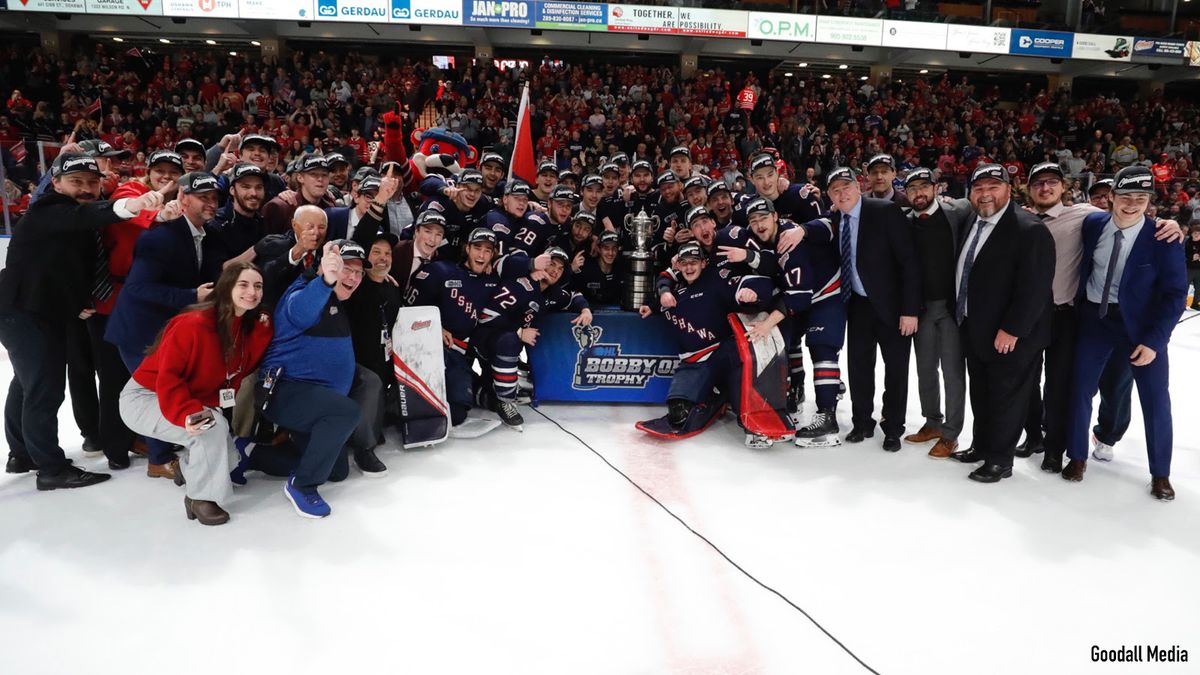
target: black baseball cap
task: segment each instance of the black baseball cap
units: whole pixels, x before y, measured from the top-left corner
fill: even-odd
[[[631,170],[631,173],[641,170],[644,170],[650,173],[653,173],[653,168],[649,162],[645,160],[639,160],[633,163]]]
[[[698,219],[706,217],[715,220],[713,215],[705,206],[698,206],[689,210],[686,215],[686,223],[689,227]]]
[[[395,247],[399,242],[399,238],[396,234],[386,231],[377,233],[372,242],[372,244],[381,240],[387,241],[390,247]]]
[[[684,190],[686,191],[696,187],[703,189],[707,187],[708,181],[707,177],[697,175],[699,176],[693,176],[687,179],[684,183]]]
[[[610,162],[620,165],[629,164],[629,159],[626,153],[622,152],[617,152],[610,158]]]
[[[312,154],[308,154],[296,160],[294,171],[300,173],[315,171],[328,171],[330,167],[327,158],[321,155]]]
[[[390,169],[394,167],[394,171],[393,175],[396,177],[400,177],[404,167],[399,162],[393,161],[387,161],[381,165],[377,172],[378,175],[383,176],[387,175]]]
[[[341,153],[333,152],[325,155],[328,166],[332,169],[333,166],[337,164],[344,164],[349,166],[350,162]]]
[[[1130,166],[1120,170],[1114,178],[1113,193],[1117,195],[1140,193],[1154,193],[1154,178],[1149,168],[1142,166]]]
[[[105,141],[96,139],[89,139],[78,143],[85,153],[94,158],[127,158],[131,156],[131,151],[127,150],[118,150]]]
[[[484,153],[480,161],[480,165],[481,167],[489,162],[499,164],[502,168],[505,166],[505,162],[503,158],[500,154],[492,152]]]
[[[559,259],[566,269],[569,265],[569,257],[565,250],[556,246],[550,246],[545,250],[545,254],[549,255],[553,259]]]
[[[580,210],[572,215],[572,222],[583,221],[594,227],[596,223],[596,216],[592,211]]]
[[[377,193],[381,186],[381,178],[377,176],[368,176],[359,182],[357,189],[358,193]]]
[[[690,258],[699,260],[703,260],[706,258],[702,248],[698,243],[692,242],[687,242],[680,247],[676,257],[679,259]]]
[[[265,179],[265,172],[256,165],[248,162],[244,162],[235,165],[232,170],[230,176],[230,183],[233,184],[244,178],[257,176]]]
[[[260,144],[265,146],[269,149],[279,149],[280,145],[273,137],[262,134],[251,134],[243,136],[238,146],[239,152],[245,148],[245,146],[252,144]]]
[[[544,161],[538,167],[538,175],[549,172],[557,176],[559,171],[557,166],[554,162],[548,161]]]
[[[618,165],[614,162],[610,162],[605,164],[600,167],[600,174],[602,175],[610,172],[619,174],[620,169]]]
[[[760,213],[775,213],[776,210],[772,201],[759,197],[752,200],[746,205],[745,210],[747,217]]]
[[[182,157],[174,151],[164,150],[157,150],[149,155],[146,164],[148,168],[160,163],[167,163],[179,169],[182,174],[184,167]]]
[[[1092,185],[1089,186],[1088,191],[1089,196],[1100,188],[1108,188],[1111,190],[1114,184],[1114,180],[1110,178],[1096,180]]]
[[[1029,174],[1029,180],[1031,183],[1036,175],[1043,173],[1050,173],[1054,174],[1061,180],[1065,180],[1065,173],[1057,162],[1043,162],[1033,166]]]
[[[528,197],[532,197],[532,190],[528,184],[520,180],[514,180],[505,184],[504,195],[522,195]]]
[[[368,166],[363,166],[356,170],[351,179],[353,181],[361,181],[369,176],[380,176],[379,172],[374,167]]]
[[[85,153],[77,152],[65,152],[58,155],[53,162],[51,168],[51,177],[56,178],[69,174],[86,172],[103,176],[94,158]]]
[[[932,184],[934,181],[933,172],[929,169],[922,167],[917,167],[908,171],[904,181],[905,189],[914,183],[921,181],[926,181]]]
[[[344,260],[360,260],[364,269],[371,269],[372,265],[368,260],[367,254],[361,245],[354,241],[349,239],[339,239],[332,243],[340,249],[340,257]]]
[[[771,155],[766,153],[762,153],[752,157],[749,167],[749,173],[751,174],[760,169],[767,168],[776,169],[775,158]]]
[[[854,173],[852,169],[848,167],[837,167],[830,171],[826,179],[826,184],[827,190],[836,180],[844,180],[852,182],[856,181]]]
[[[579,187],[584,188],[594,186],[603,188],[603,180],[599,175],[593,174],[589,174],[584,176]]]
[[[678,155],[688,157],[686,158],[691,159],[690,150],[685,146],[680,145],[674,147],[670,150],[669,157],[673,157]]]
[[[207,150],[199,140],[192,138],[185,138],[187,139],[182,139],[175,144],[174,149],[175,153],[181,153],[186,149],[190,149],[205,154]]]
[[[568,201],[575,202],[579,200],[578,196],[571,188],[564,186],[558,186],[552,192],[549,199],[553,201],[554,200]]]
[[[620,243],[620,238],[618,232],[606,231],[600,235],[598,245],[603,246],[609,244],[615,245],[619,247]]]
[[[724,180],[716,180],[710,183],[709,183],[706,189],[707,197],[710,199],[718,193],[723,191],[732,194],[732,192]]]
[[[658,186],[662,186],[666,184],[675,183],[679,182],[678,178],[673,172],[668,170],[658,175],[654,183]]]
[[[441,213],[431,210],[425,210],[418,215],[415,222],[415,226],[430,225],[436,225],[440,227],[444,230],[446,226],[446,219]]]
[[[987,179],[992,179],[1000,181],[1007,184],[1010,180],[1006,169],[1002,166],[998,164],[982,164],[975,169],[970,178],[969,184],[974,185],[977,181]]]
[[[183,175],[179,180],[178,184],[183,194],[200,194],[219,190],[219,185],[216,178],[211,173],[200,171],[196,171]]]
[[[494,231],[488,228],[478,227],[471,231],[467,238],[467,244],[485,242],[489,242],[495,246],[497,242],[497,237]]]
[[[568,179],[572,179],[578,182],[579,178],[575,173],[569,170],[562,170],[558,172],[558,179],[560,182]]]
[[[479,171],[472,169],[465,169],[456,177],[456,184],[461,185],[474,185],[483,186],[483,176]]]
[[[867,165],[868,170],[877,164],[885,164],[890,168],[895,169],[895,160],[890,154],[882,153],[883,154],[878,154],[870,158]]]

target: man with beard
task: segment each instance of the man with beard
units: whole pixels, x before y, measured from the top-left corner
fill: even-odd
[[[506,183],[506,168],[504,158],[495,152],[489,152],[483,154],[480,160],[479,170],[483,177],[484,194],[498,201],[503,196]]]
[[[261,209],[265,202],[265,174],[258,166],[248,163],[239,163],[228,174],[230,199],[217,213],[209,227],[214,240],[220,243],[227,260],[226,265],[236,262],[255,262],[254,246],[266,235]]]
[[[594,241],[595,217],[591,212],[577,210],[569,219],[570,225],[557,233],[551,244],[566,251],[572,260],[571,269],[576,272],[582,266],[584,258],[592,252]]]
[[[370,430],[376,436],[370,444],[365,437],[356,444],[361,448],[373,448],[375,444],[383,442],[382,433],[385,411],[392,409],[396,391],[396,380],[393,370],[391,349],[392,331],[398,311],[403,303],[403,295],[394,281],[388,279],[393,263],[392,253],[399,241],[394,234],[384,232],[377,235],[367,253],[367,261],[370,265],[358,289],[344,304],[350,318],[353,345],[357,364],[373,373],[379,379],[380,399],[374,407],[380,412],[373,420],[368,420]],[[370,463],[364,452],[360,453],[358,464]]]
[[[1037,217],[1017,207],[1012,200],[1007,171],[998,164],[980,164],[970,176],[969,199],[977,217],[959,241],[959,254],[956,267],[956,319],[960,325],[969,378],[969,389],[974,420],[972,448],[954,453],[952,457],[965,463],[984,462],[968,476],[977,482],[994,483],[1011,476],[1013,457],[1035,381],[1038,354],[1049,344],[1052,320],[1055,243],[1048,229]]]
[[[597,255],[584,259],[579,269],[573,271],[571,286],[574,291],[581,293],[591,306],[606,307],[614,307],[620,304],[623,287],[622,280],[623,275],[619,236],[614,232],[603,232],[599,238]]]
[[[436,211],[446,219],[445,241],[438,256],[455,261],[461,254],[464,237],[476,228],[484,225],[485,220],[493,205],[491,199],[483,195],[483,176],[475,169],[465,169],[456,179],[453,185],[447,185],[441,195],[431,198],[426,204],[424,210]],[[400,234],[402,239],[411,237],[411,227]]]
[[[894,186],[897,173],[894,158],[889,154],[879,154],[874,156],[868,161],[866,171],[870,185],[870,191],[867,196],[878,199],[891,201],[903,207],[910,206],[905,194],[896,192]]]
[[[675,244],[675,233],[683,227],[686,204],[682,199],[682,185],[673,171],[666,171],[659,175],[656,181],[659,196],[649,214],[658,218],[659,224],[653,240],[655,248],[658,252],[659,268],[666,266],[665,256],[667,247]]]
[[[95,159],[81,153],[61,152],[52,164],[50,189],[15,226],[5,268],[0,273],[0,341],[6,348],[14,371],[5,407],[5,434],[10,449],[6,472],[19,474],[38,468],[37,489],[42,490],[84,487],[108,480],[109,475],[86,472],[70,464],[58,442],[57,412],[65,397],[67,348],[65,342],[68,321],[89,318],[94,312],[95,302],[107,299],[112,289],[106,260],[96,255],[100,249],[99,228],[135,217],[144,209],[158,210],[163,204],[163,191],[151,190],[140,197],[100,203],[102,172]]]
[[[222,193],[227,189],[229,184],[227,170],[241,162],[254,164],[264,172],[265,202],[269,202],[287,189],[287,185],[280,176],[274,173],[275,164],[278,157],[279,145],[272,137],[259,134],[250,134],[245,136],[233,135],[227,136],[221,143],[209,149],[207,165],[213,167],[212,172],[217,175]],[[237,143],[237,154],[225,149]]]
[[[324,210],[336,206],[328,190],[330,172],[327,160],[322,156],[309,153],[295,162],[295,177],[298,184],[297,189],[284,191],[267,203],[263,209],[264,226],[268,234],[284,234],[290,226],[294,212],[302,205],[314,205]]]
[[[628,246],[628,233],[625,229],[624,222],[626,215],[636,215],[645,210],[648,215],[652,215],[658,194],[654,189],[654,176],[651,164],[643,159],[633,163],[630,175],[630,184],[624,186],[616,195],[603,201],[601,207],[601,222],[606,230],[616,231],[621,235],[624,249]]]

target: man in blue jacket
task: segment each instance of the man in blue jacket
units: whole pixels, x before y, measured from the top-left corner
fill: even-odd
[[[1169,479],[1173,437],[1167,346],[1182,309],[1186,293],[1185,263],[1178,244],[1155,239],[1155,220],[1145,215],[1155,191],[1153,174],[1146,167],[1134,166],[1121,170],[1114,179],[1112,212],[1089,215],[1083,223],[1083,252],[1076,305],[1081,309],[1068,430],[1068,464],[1062,474],[1064,479],[1077,482],[1083,480],[1088,454],[1088,434],[1094,396],[1107,360],[1113,352],[1128,354],[1143,411],[1153,497],[1171,501],[1175,495]]]

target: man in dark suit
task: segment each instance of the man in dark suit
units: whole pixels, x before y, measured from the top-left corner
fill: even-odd
[[[116,346],[123,361],[132,374],[141,363],[146,351],[169,320],[183,308],[206,299],[222,269],[224,246],[208,237],[205,224],[216,215],[219,186],[215,177],[205,172],[192,172],[179,178],[179,199],[182,215],[150,229],[139,238],[135,246],[133,264],[106,328],[105,340]],[[150,464],[147,473],[152,477],[176,478],[177,466],[170,445],[147,438]]]
[[[0,273],[0,341],[6,349],[14,371],[5,406],[5,434],[9,447],[8,473],[25,473],[37,467],[37,490],[86,487],[107,480],[110,475],[87,472],[70,464],[58,442],[57,413],[65,397],[67,352],[66,335],[68,321],[90,318],[95,312],[95,302],[110,297],[112,289],[106,258],[100,258],[99,228],[134,217],[144,209],[161,209],[164,194],[153,190],[135,199],[100,201],[102,175],[95,159],[81,153],[63,152],[52,163],[50,189],[14,227],[5,268]]]
[[[836,212],[837,236],[842,262],[841,280],[842,296],[847,305],[847,356],[853,427],[846,440],[854,444],[873,436],[876,350],[882,352],[885,370],[881,427],[885,436],[883,447],[890,452],[899,451],[907,404],[909,361],[913,334],[917,331],[922,299],[921,280],[910,223],[899,206],[892,202],[862,196],[857,179],[849,168],[835,168],[828,176],[827,193]]]
[[[1171,501],[1175,495],[1169,479],[1173,439],[1173,425],[1168,384],[1169,373],[1167,347],[1185,302],[1187,286],[1185,262],[1179,244],[1156,239],[1155,220],[1145,215],[1156,189],[1151,170],[1135,165],[1119,171],[1114,180],[1112,213],[1089,214],[1082,225],[1083,247],[1076,304],[1079,308],[1079,327],[1067,438],[1069,462],[1061,474],[1066,481],[1082,481],[1086,468],[1092,399],[1098,390],[1101,375],[1112,353],[1128,355],[1143,411],[1153,497]]]
[[[436,257],[444,237],[445,220],[440,212],[429,210],[421,213],[415,221],[412,239],[399,241],[392,249],[391,275],[398,285],[403,299],[407,297],[413,275],[421,267],[429,263]]]
[[[1012,199],[1007,171],[998,164],[980,164],[970,176],[969,200],[977,216],[960,240],[956,271],[955,314],[962,331],[962,344],[966,356],[972,412],[974,416],[973,447],[951,455],[962,462],[984,462],[968,476],[978,482],[993,483],[1012,476],[1013,459],[1037,373],[1037,357],[1049,342],[1055,256],[1054,241],[1045,225],[1035,216],[1018,207]]]

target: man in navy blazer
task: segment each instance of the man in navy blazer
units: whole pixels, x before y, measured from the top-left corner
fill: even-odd
[[[1172,500],[1175,494],[1169,480],[1173,438],[1173,427],[1168,388],[1169,376],[1167,348],[1172,332],[1182,312],[1187,290],[1186,265],[1178,244],[1155,238],[1155,220],[1145,215],[1155,191],[1153,174],[1146,167],[1134,166],[1121,170],[1114,179],[1112,212],[1089,215],[1082,224],[1083,250],[1076,304],[1081,312],[1071,397],[1067,455],[1071,459],[1061,476],[1066,480],[1080,482],[1086,469],[1092,401],[1108,358],[1114,351],[1128,355],[1142,406],[1153,496],[1161,500]]]
[[[372,203],[376,201],[382,185],[382,177],[369,176],[362,180],[352,192],[353,201],[351,206],[324,209],[328,219],[327,240],[352,239],[357,231],[364,218],[367,218]],[[379,222],[373,225],[377,227],[377,234],[390,232],[387,220],[387,214],[385,209]],[[378,200],[385,205],[387,200]],[[390,199],[390,194],[386,197]]]

